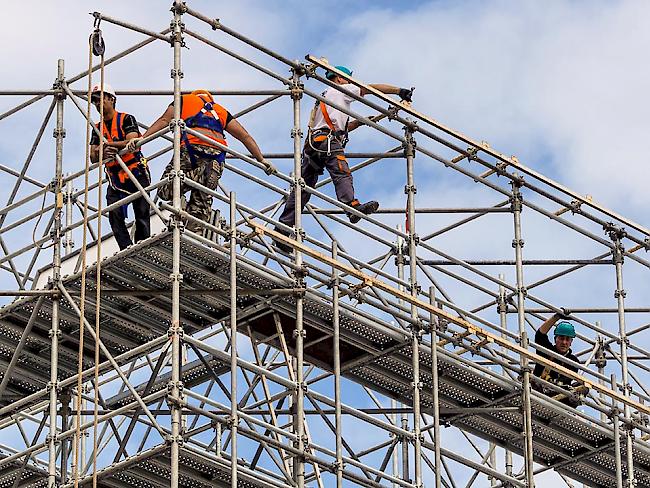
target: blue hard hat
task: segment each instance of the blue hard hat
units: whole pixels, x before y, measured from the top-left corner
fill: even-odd
[[[575,338],[576,334],[574,326],[570,322],[562,321],[557,324],[554,333],[555,336],[565,336]]]
[[[335,69],[344,73],[349,76],[351,76],[353,72],[348,68],[344,66],[340,65],[336,66],[335,65]],[[329,70],[326,73],[326,78],[330,80],[331,80],[337,76],[337,73]]]

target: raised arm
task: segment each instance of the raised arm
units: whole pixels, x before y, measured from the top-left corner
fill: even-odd
[[[174,115],[174,108],[171,104],[166,110],[145,132],[141,137],[144,138],[168,126],[172,120]]]
[[[555,313],[550,317],[540,326],[539,331],[545,335],[547,335],[550,330],[557,322],[562,316],[561,314],[557,313]]]

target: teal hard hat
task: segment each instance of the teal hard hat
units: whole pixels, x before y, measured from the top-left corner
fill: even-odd
[[[335,69],[344,73],[349,76],[351,76],[353,72],[348,68],[344,66],[338,65],[339,66],[335,66]],[[334,79],[337,75],[338,74],[334,72],[329,70],[326,73],[326,78],[330,80]]]
[[[565,336],[575,338],[576,334],[574,326],[570,322],[562,321],[557,324],[554,333],[555,336]]]

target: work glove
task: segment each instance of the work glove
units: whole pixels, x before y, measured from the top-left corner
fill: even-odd
[[[136,137],[131,139],[130,139],[125,146],[126,152],[130,153],[135,151],[137,148],[137,144],[141,143],[143,139],[142,137]]]
[[[560,308],[561,312],[561,313],[557,314],[563,319],[569,319],[571,314],[571,310],[567,308],[562,307]]]
[[[400,88],[398,95],[402,101],[411,102],[412,102],[412,97],[415,87],[411,87],[410,89],[406,88]]]
[[[270,176],[271,175],[277,174],[277,169],[273,164],[268,161],[264,159],[260,162],[264,165],[264,170],[266,174]]]

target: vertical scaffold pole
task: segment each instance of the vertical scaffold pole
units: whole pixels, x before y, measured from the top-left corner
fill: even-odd
[[[231,488],[237,488],[238,484],[238,464],[237,466],[238,452],[237,435],[239,422],[237,396],[237,386],[238,382],[237,375],[237,289],[236,246],[237,242],[236,237],[236,196],[234,192],[230,192],[229,198],[230,210],[230,248],[229,252],[230,262],[230,324],[231,328],[230,332],[231,352],[230,360],[231,376],[231,417],[230,421],[231,425]]]
[[[515,251],[516,269],[518,325],[521,347],[528,349],[528,340],[526,331],[525,312],[525,301],[526,291],[523,276],[523,262],[522,251],[524,244],[522,237],[521,220],[521,215],[523,198],[520,189],[522,183],[514,179],[512,187],[511,209],[514,219],[514,239],[512,244]],[[520,356],[520,363],[522,382],[522,405],[524,434],[524,455],[526,484],[528,488],[534,488],[533,440],[531,405],[531,385],[530,376],[531,372],[527,356]]]
[[[409,481],[409,471],[410,473],[407,438],[401,434],[397,439],[401,448],[402,466],[402,480]],[[400,282],[404,281],[404,266],[405,262],[404,253],[404,241],[402,237],[398,235],[397,240],[397,264],[398,278]],[[408,415],[404,410],[401,414],[401,428],[404,430],[408,430]],[[394,466],[399,467],[399,455],[394,455]],[[404,291],[404,287],[400,284],[398,287],[400,291]],[[403,305],[403,300],[399,298],[398,303]],[[395,447],[395,452],[399,453],[396,442]],[[402,231],[401,225],[397,227],[398,231]],[[399,403],[399,407],[403,408],[405,404]]]
[[[54,221],[52,233],[53,245],[53,262],[52,283],[53,289],[58,289],[61,279],[61,240],[63,197],[62,167],[63,157],[63,140],[65,136],[63,121],[65,93],[63,87],[65,82],[64,75],[64,60],[59,59],[55,86],[56,94],[56,127],[54,131],[55,145],[55,173],[53,188],[55,199]],[[56,464],[58,439],[57,428],[58,374],[58,361],[60,330],[59,325],[59,317],[60,297],[57,293],[52,298],[52,324],[50,332],[51,346],[49,394],[49,431],[47,439],[48,445],[48,488],[55,488],[57,484],[57,475]]]
[[[439,321],[437,316],[432,313],[430,316],[431,338],[432,383],[432,394],[434,422],[434,455],[435,481],[434,488],[441,488],[442,476],[441,443],[439,405],[439,382],[438,359],[438,354],[437,350]],[[435,287],[431,286],[429,290],[430,303],[436,307],[435,291]]]
[[[498,309],[500,320],[500,326],[504,331],[508,329],[507,318],[507,306],[505,286],[499,285]],[[506,474],[511,477],[513,476],[513,463],[512,452],[505,447],[505,462]],[[500,281],[505,282],[505,274],[499,274],[498,277]],[[502,347],[502,353],[507,354],[507,350]],[[501,333],[502,337],[506,337],[505,331]],[[502,369],[502,373],[505,375],[505,369]]]
[[[418,239],[415,226],[415,195],[417,191],[414,179],[415,142],[413,138],[413,129],[405,127],[405,149],[407,176],[407,183],[405,190],[407,197],[407,221],[409,241],[409,282],[411,296],[415,297],[419,296],[419,287],[417,279],[417,243]],[[415,486],[418,488],[422,487],[421,430],[421,405],[420,401],[421,393],[420,364],[420,345],[422,330],[418,316],[418,308],[412,303],[411,308],[411,317],[414,322],[411,327],[412,343],[413,397],[413,421],[414,443],[414,464]]]
[[[622,378],[623,393],[626,398],[630,398],[632,389],[629,379],[628,364],[628,353],[629,339],[627,336],[625,320],[625,301],[626,293],[623,284],[623,265],[624,247],[621,240],[625,235],[625,230],[612,227],[607,230],[614,245],[612,252],[616,275],[616,288],[614,295],[617,300]],[[623,411],[625,420],[626,448],[627,480],[625,485],[629,488],[634,488],[636,484],[634,473],[634,459],[633,454],[634,434],[630,406],[625,402]]]
[[[295,329],[293,333],[295,338],[296,372],[296,384],[294,420],[296,440],[296,447],[299,452],[294,463],[294,480],[298,488],[304,488],[305,480],[305,439],[304,390],[306,386],[304,382],[304,349],[305,331],[303,325],[303,293],[298,293],[296,297],[296,320]],[[295,237],[298,242],[302,242],[303,238],[302,217],[302,187],[304,183],[301,172],[301,165],[302,135],[300,117],[300,102],[303,92],[303,86],[300,80],[300,74],[297,70],[293,69],[291,89],[291,95],[293,102],[293,127],[291,133],[294,149],[294,175],[295,217]],[[302,253],[296,248],[294,254],[296,269],[294,273],[295,279],[295,288],[300,289],[304,288],[304,278]]]
[[[332,285],[333,321],[333,344],[334,366],[335,398],[336,460],[336,488],[342,488],[343,484],[342,437],[341,386],[341,368],[340,345],[339,289],[339,276],[337,268],[332,267]],[[338,242],[332,241],[332,259],[336,261],[338,258]]]
[[[175,212],[170,218],[170,225],[172,229],[173,248],[172,271],[170,278],[172,293],[172,318],[170,326],[169,335],[172,345],[172,367],[168,401],[171,412],[171,434],[169,438],[170,450],[170,488],[179,488],[179,467],[180,449],[183,441],[182,424],[182,386],[180,374],[181,364],[181,343],[183,332],[180,316],[180,286],[182,279],[180,271],[181,223],[180,217]],[[172,183],[173,193],[172,204],[176,212],[181,211],[181,174],[180,165],[181,113],[181,53],[183,29],[181,17],[186,8],[181,0],[175,0],[173,6],[173,20],[171,25],[173,44],[173,68],[171,72],[174,88],[173,164]]]
[[[619,414],[620,413],[616,399],[612,398],[611,401],[611,417],[614,433],[614,450],[615,460],[616,476],[617,488],[623,488],[622,462],[621,451],[620,427]],[[611,387],[614,392],[617,388],[617,383],[616,376],[613,372],[611,375]]]
[[[66,230],[64,242],[65,254],[67,255],[71,253],[74,247],[74,241],[72,232],[71,228],[73,221],[73,207],[74,201],[73,192],[74,194],[72,181],[70,178],[66,183],[66,188],[64,197],[64,201],[66,208],[66,227],[71,230]]]

